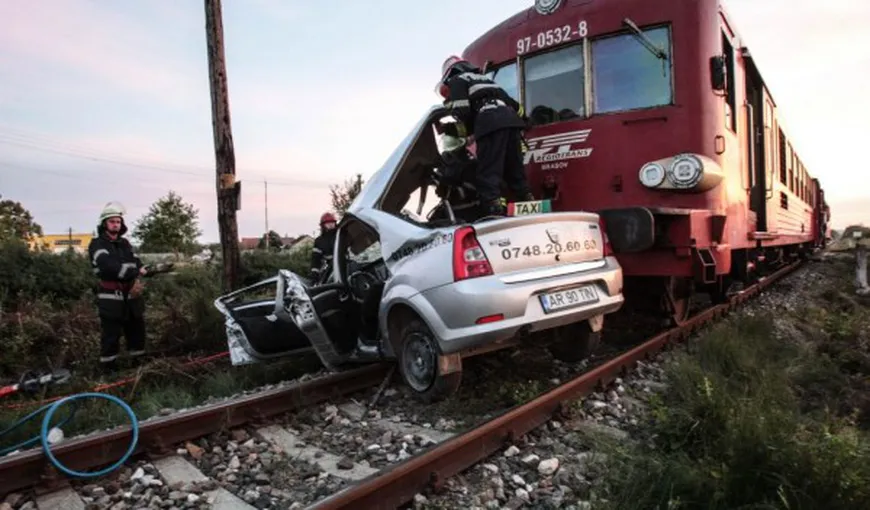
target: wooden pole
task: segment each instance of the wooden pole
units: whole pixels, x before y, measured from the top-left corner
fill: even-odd
[[[223,258],[223,285],[225,291],[235,290],[238,280],[238,270],[240,263],[238,226],[236,212],[239,207],[239,187],[235,180],[235,162],[233,141],[232,137],[224,49],[221,0],[204,0],[205,8],[207,44],[216,168],[216,183],[218,207],[218,220]]]
[[[267,252],[270,247],[270,234],[268,222],[268,195],[267,182],[268,181],[264,180],[264,195],[265,205],[264,209],[265,217],[265,245]]]

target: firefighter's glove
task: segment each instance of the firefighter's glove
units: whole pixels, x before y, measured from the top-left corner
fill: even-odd
[[[134,299],[140,297],[145,287],[143,282],[138,278],[129,292],[129,298]]]
[[[441,183],[436,187],[435,192],[438,197],[443,199],[447,197],[450,190],[450,187],[443,183]]]

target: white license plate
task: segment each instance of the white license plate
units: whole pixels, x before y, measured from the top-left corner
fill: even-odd
[[[598,302],[599,298],[597,291],[594,285],[587,285],[581,287],[544,294],[540,296],[540,300],[545,313],[549,313],[566,309]]]

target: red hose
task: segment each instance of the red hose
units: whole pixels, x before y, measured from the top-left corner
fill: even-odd
[[[223,352],[194,359],[182,364],[182,367],[189,368],[204,364],[217,359],[223,358],[229,355],[229,350]],[[103,383],[92,388],[90,392],[103,392],[106,390],[127,385],[135,381],[137,377],[130,377],[125,379],[120,380],[109,383]],[[26,402],[6,405],[1,407],[4,409],[18,409],[50,403],[64,398],[70,395],[61,395],[38,402]]]

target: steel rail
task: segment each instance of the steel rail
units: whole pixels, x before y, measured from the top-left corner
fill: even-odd
[[[801,265],[798,262],[781,269],[729,299],[726,303],[706,309],[680,326],[659,334],[640,345],[608,361],[527,403],[518,406],[476,428],[438,445],[423,453],[371,476],[309,507],[316,510],[335,509],[394,509],[410,501],[429,486],[440,487],[451,477],[485,459],[519,437],[547,422],[567,402],[590,394],[631,370],[638,361],[648,358],[664,349],[668,344],[685,339],[704,325],[723,316],[738,305],[748,300]]]
[[[280,388],[249,395],[238,399],[184,411],[165,417],[156,418],[140,423],[139,442],[134,455],[145,451],[158,454],[170,452],[170,448],[175,444],[252,422],[260,422],[272,416],[303,408],[329,399],[378,385],[387,373],[388,365],[376,364],[341,372]],[[129,447],[131,426],[123,426],[106,432],[70,440],[52,448],[52,453],[64,465],[76,471],[85,471],[114,463]],[[54,468],[40,448],[30,450],[0,458],[0,496],[42,483],[49,486],[65,477]]]

